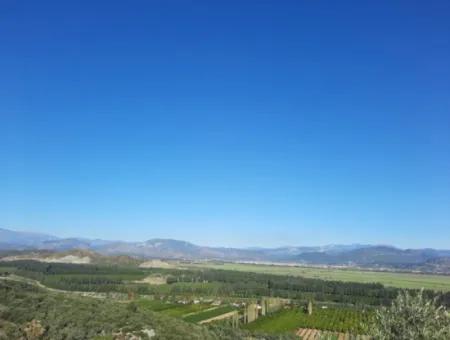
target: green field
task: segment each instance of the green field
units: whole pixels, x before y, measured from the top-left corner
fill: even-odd
[[[231,306],[222,306],[224,307],[220,307],[202,312],[190,315],[184,318],[185,321],[196,323],[205,320],[224,314],[232,311],[236,309],[235,308]]]
[[[343,332],[350,332],[359,335],[362,331],[362,322],[367,321],[370,317],[372,313],[346,309],[337,309],[333,308],[327,309],[322,309],[316,308],[311,316],[298,308],[284,310],[265,317],[261,317],[255,321],[244,326],[244,328],[254,331],[262,331],[270,333],[281,333],[292,332],[299,328],[309,328],[332,331]]]
[[[172,308],[164,310],[164,314],[174,317],[183,317],[189,314],[193,313],[197,313],[203,311],[203,310],[211,308],[211,305],[203,304],[185,304],[187,305],[182,305]]]
[[[137,305],[141,308],[146,310],[155,311],[163,311],[168,310],[174,308],[175,308],[179,305],[165,301],[157,300],[141,299],[137,301]]]
[[[369,271],[350,269],[323,268],[307,267],[300,267],[277,265],[249,264],[231,263],[224,263],[222,264],[205,262],[186,265],[189,267],[218,269],[270,274],[299,276],[319,279],[366,283],[380,283],[387,286],[402,288],[420,289],[421,288],[443,291],[450,291],[450,276],[426,274],[391,272],[383,272]]]
[[[174,317],[182,318],[183,317],[194,313],[198,313],[206,309],[209,309],[213,306],[206,304],[184,304],[172,303],[160,300],[155,300],[141,299],[137,301],[137,305],[144,310],[148,310],[158,312]]]

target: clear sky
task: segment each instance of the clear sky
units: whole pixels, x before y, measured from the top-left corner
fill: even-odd
[[[0,227],[44,232],[62,236],[96,237],[106,239],[141,240],[157,237],[182,239],[205,245],[247,246],[318,245],[332,243],[379,243],[410,247],[450,247],[450,1],[0,1]]]

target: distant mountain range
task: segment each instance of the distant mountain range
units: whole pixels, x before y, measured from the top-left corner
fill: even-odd
[[[97,239],[73,238],[60,238],[50,235],[37,233],[19,232],[0,228],[0,250],[6,251],[17,250],[39,250],[62,251],[77,249],[94,251],[104,255],[125,255],[142,258],[236,261],[296,263],[310,265],[353,266],[372,268],[416,270],[430,272],[450,272],[450,250],[422,249],[400,249],[395,247],[359,244],[349,245],[330,245],[319,247],[300,247],[258,248],[232,248],[199,246],[188,242],[169,239],[153,239],[142,242],[109,241]]]

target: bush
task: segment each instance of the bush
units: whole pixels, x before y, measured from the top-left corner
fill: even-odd
[[[382,308],[377,311],[374,319],[374,323],[368,328],[376,339],[385,340],[445,340],[450,339],[450,316],[443,306],[437,306],[437,298],[432,300],[425,297],[422,290],[415,295],[411,295],[408,291],[402,291],[397,297],[389,308]]]

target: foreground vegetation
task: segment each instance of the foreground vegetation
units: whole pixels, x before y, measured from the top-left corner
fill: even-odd
[[[251,336],[257,339],[272,339],[269,335],[252,335],[245,331],[228,327],[221,327],[216,325],[211,327],[201,326],[151,311],[145,308],[140,308],[133,303],[126,304],[112,301],[81,297],[68,296],[67,294],[53,293],[29,284],[0,279],[0,339],[46,339],[57,340],[62,339],[71,340],[94,339],[124,339],[133,335],[147,340],[149,334],[155,339],[241,339]],[[288,335],[285,339],[293,338]]]
[[[436,299],[432,300],[428,299],[424,296],[422,291],[412,296],[408,291],[402,291],[389,308],[382,308],[377,311],[372,323],[367,324],[367,329],[376,339],[385,340],[389,340],[393,339],[400,340],[420,339],[435,340],[446,340],[450,339],[450,316],[444,307],[438,304]]]
[[[161,314],[143,310],[134,310],[126,305],[103,300],[100,304],[97,299],[70,297],[66,295],[49,293],[27,284],[3,280],[0,280],[0,316],[1,328],[5,339],[20,339],[24,334],[25,325],[33,320],[38,320],[44,330],[41,339],[90,339],[103,335],[111,335],[118,332],[131,333],[145,337],[144,330],[153,330],[159,339],[197,339],[201,338],[214,339],[223,336],[208,329],[167,317]]]

